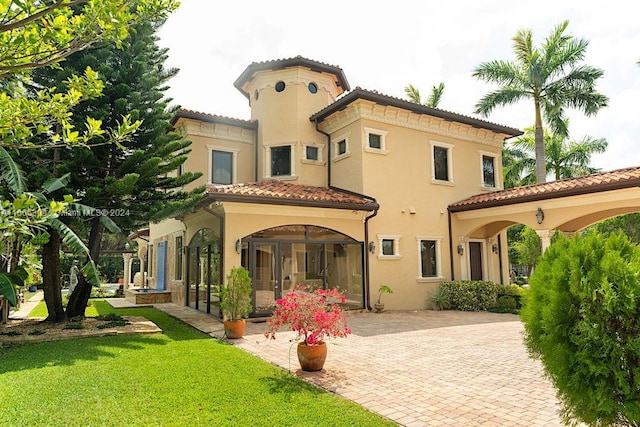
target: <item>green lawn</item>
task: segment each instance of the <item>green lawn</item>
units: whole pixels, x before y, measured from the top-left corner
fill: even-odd
[[[103,301],[93,301],[94,310],[101,314],[112,312],[122,315],[141,315],[153,321],[162,328],[163,334],[88,338],[36,344],[0,349],[0,425],[19,426],[360,426],[396,425],[356,405],[315,387],[233,346],[212,338],[153,308],[114,309]]]

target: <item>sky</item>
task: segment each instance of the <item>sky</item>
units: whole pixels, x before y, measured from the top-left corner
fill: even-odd
[[[433,86],[443,82],[446,88],[438,108],[523,130],[534,123],[533,101],[526,100],[512,106],[496,108],[486,119],[473,114],[474,106],[481,97],[497,87],[472,77],[473,69],[483,62],[494,60],[514,60],[512,37],[521,29],[531,29],[535,46],[539,45],[559,23],[569,20],[567,34],[590,41],[583,63],[605,70],[597,85],[597,90],[609,97],[609,105],[593,117],[569,109],[571,140],[581,141],[585,136],[607,139],[609,145],[606,153],[593,156],[591,165],[605,171],[640,165],[640,65],[640,25],[628,2],[617,0],[606,1],[544,0],[524,2],[501,0],[478,2],[456,0],[440,1],[398,0],[341,1],[239,0],[229,1],[181,0],[181,6],[169,18],[159,32],[159,45],[169,49],[165,67],[177,67],[181,71],[170,82],[166,95],[183,108],[240,119],[250,119],[248,100],[233,86],[233,82],[251,63],[293,57],[298,55],[342,68],[350,85],[405,99],[404,87],[410,83],[417,87],[425,99]]]

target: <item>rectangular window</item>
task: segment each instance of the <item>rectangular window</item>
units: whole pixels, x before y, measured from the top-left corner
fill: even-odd
[[[394,240],[392,239],[383,239],[382,242],[382,255],[389,256],[395,255],[394,250]]]
[[[213,184],[220,184],[225,185],[232,184],[232,179],[233,175],[232,171],[233,157],[233,153],[229,152],[213,150],[212,153],[212,173],[211,175]]]
[[[287,176],[291,175],[291,146],[283,146],[279,147],[271,147],[271,176]]]
[[[449,150],[444,147],[434,146],[433,149],[434,175],[434,179],[444,181],[449,181],[449,158],[448,160]]]
[[[319,160],[319,151],[318,147],[310,146],[306,146],[306,159],[315,161]]]
[[[174,246],[175,254],[175,270],[174,274],[175,280],[182,280],[183,260],[183,237],[178,235],[175,239],[175,248]]]
[[[421,269],[421,277],[437,277],[437,264],[436,241],[432,240],[421,240],[420,243]]]
[[[482,158],[483,180],[483,185],[486,187],[496,187],[495,172],[495,158],[490,156],[483,155]]]
[[[337,154],[338,156],[343,155],[347,152],[347,143],[345,139],[341,140],[337,143]]]
[[[370,148],[379,149],[383,148],[382,147],[381,142],[381,135],[370,133],[368,134],[369,138],[369,142],[368,140],[369,146]]]

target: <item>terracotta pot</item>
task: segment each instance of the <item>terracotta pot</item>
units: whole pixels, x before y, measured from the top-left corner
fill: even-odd
[[[299,343],[297,349],[298,358],[303,371],[321,371],[325,362],[327,351],[327,346],[325,342],[321,342],[320,344],[311,345],[307,345],[303,343]]]
[[[375,311],[379,313],[383,311],[385,306],[384,303],[374,303],[374,305]]]
[[[230,339],[238,339],[243,337],[245,331],[246,325],[245,319],[240,319],[236,320],[225,320],[224,323],[225,336]]]

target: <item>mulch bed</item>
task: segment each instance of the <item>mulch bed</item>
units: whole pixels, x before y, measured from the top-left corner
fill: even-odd
[[[126,334],[146,334],[163,332],[154,323],[141,316],[122,316],[123,322],[113,322],[91,318],[87,318],[58,323],[50,322],[39,319],[10,320],[5,324],[0,324],[0,347],[4,346],[28,343],[60,340],[87,337]]]

